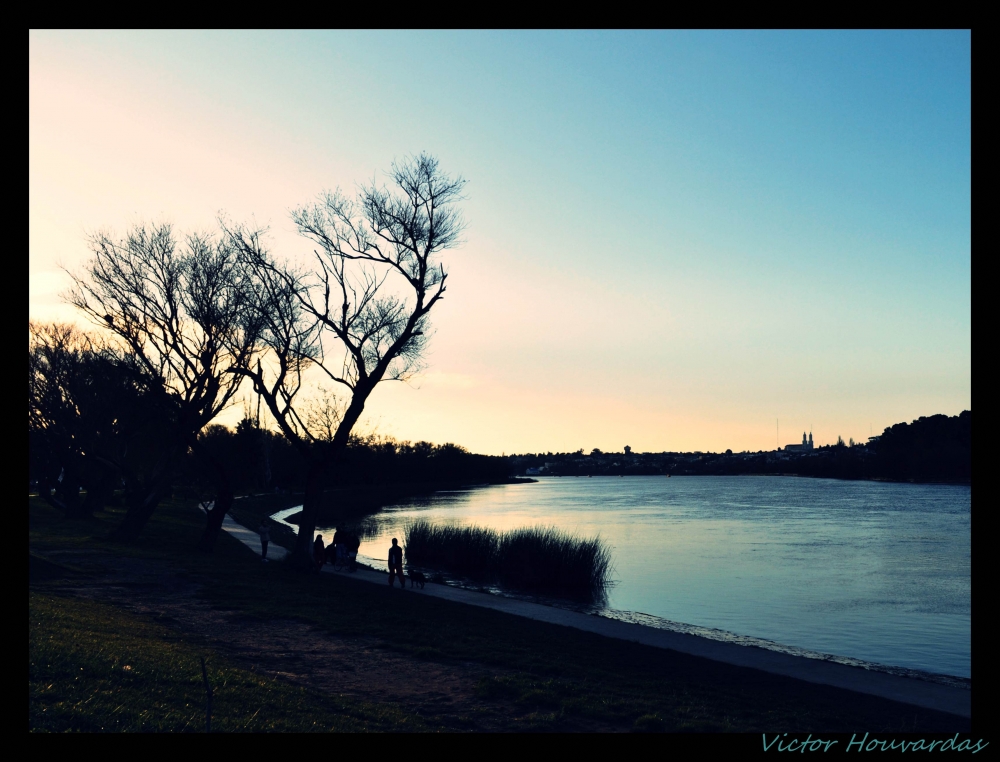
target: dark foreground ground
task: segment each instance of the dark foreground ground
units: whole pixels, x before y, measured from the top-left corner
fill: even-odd
[[[121,516],[113,509],[85,522],[69,522],[37,499],[29,499],[29,729],[37,731],[204,731],[206,700],[200,660],[204,657],[213,691],[212,729],[221,731],[302,730],[333,731],[623,731],[919,733],[969,731],[970,723],[963,718],[481,609],[327,575],[301,575],[277,563],[263,564],[236,541],[224,534],[211,556],[194,551],[203,518],[192,502],[164,504],[137,545],[123,546],[102,539]]]

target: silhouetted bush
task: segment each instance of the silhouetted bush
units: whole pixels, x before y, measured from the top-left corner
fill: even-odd
[[[442,568],[478,581],[499,583],[508,587],[537,592],[590,596],[603,592],[607,585],[611,569],[610,552],[598,538],[583,539],[566,534],[554,528],[532,527],[503,532],[477,526],[467,527],[435,526],[423,520],[408,526],[405,533],[405,554],[408,562],[418,565]]]
[[[497,570],[501,584],[524,589],[586,593],[605,589],[610,571],[610,553],[597,537],[587,540],[567,535],[553,528],[522,528],[502,534],[498,549]]]
[[[934,415],[917,419],[910,423],[900,423],[885,429],[876,445],[880,469],[888,477],[901,480],[924,481],[971,480],[971,411],[964,411],[958,416]]]

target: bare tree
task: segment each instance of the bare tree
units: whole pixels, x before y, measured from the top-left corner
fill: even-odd
[[[245,281],[253,286],[248,300],[258,305],[255,318],[263,327],[261,336],[268,349],[264,363],[238,370],[249,377],[280,428],[307,463],[306,494],[292,561],[305,569],[311,565],[311,546],[320,501],[322,477],[338,462],[374,388],[385,379],[404,379],[418,368],[427,337],[429,312],[444,296],[447,273],[438,255],[459,243],[464,222],[454,204],[461,199],[465,180],[444,175],[433,157],[422,154],[391,166],[391,188],[372,183],[361,187],[353,200],[338,191],[324,194],[317,203],[294,210],[293,218],[301,234],[318,244],[312,269],[298,270],[278,263],[264,248],[259,232],[237,227],[224,227],[233,246],[240,249],[253,276]],[[339,391],[335,399],[323,399],[318,409],[305,400],[303,373],[309,369]]]
[[[91,317],[94,323],[110,331],[147,373],[162,380],[158,403],[171,414],[173,425],[162,433],[162,448],[148,486],[129,503],[126,517],[113,535],[119,539],[134,539],[146,524],[169,485],[171,466],[188,447],[197,447],[197,433],[228,405],[244,378],[237,370],[253,361],[257,338],[256,325],[241,296],[247,291],[238,251],[225,239],[193,234],[179,247],[170,225],[136,226],[121,241],[102,231],[89,239],[93,256],[80,275],[71,274],[75,284],[67,298]],[[222,473],[214,511],[210,515],[201,546],[210,548],[233,498],[227,475]]]
[[[322,386],[317,386],[318,393],[315,399],[310,402],[305,410],[305,422],[308,429],[319,442],[332,442],[343,418],[344,410],[343,400],[327,390]]]

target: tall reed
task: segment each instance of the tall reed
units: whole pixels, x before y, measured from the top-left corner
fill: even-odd
[[[607,587],[611,571],[611,552],[598,538],[582,539],[562,532],[554,528],[529,527],[503,532],[477,526],[465,527],[435,526],[426,521],[417,521],[405,529],[405,554],[409,564],[440,568],[482,582],[496,582],[508,587],[537,592],[590,596],[601,593]]]
[[[408,562],[423,566],[437,567],[481,581],[489,581],[494,573],[501,536],[496,530],[475,526],[467,527],[437,526],[425,521],[418,521],[408,526],[405,531],[405,554]]]

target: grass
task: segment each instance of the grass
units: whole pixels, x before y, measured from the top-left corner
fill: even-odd
[[[122,517],[122,508],[106,509],[91,520],[69,521],[38,499],[29,500],[29,553],[33,553],[29,616],[29,729],[45,731],[84,730],[203,730],[204,698],[199,659],[205,656],[216,693],[213,726],[220,730],[430,730],[481,729],[518,730],[611,729],[761,732],[954,732],[970,728],[963,718],[632,643],[425,596],[411,595],[336,575],[304,575],[279,564],[260,564],[251,551],[226,534],[210,556],[194,551],[205,519],[192,502],[168,501],[159,509],[136,544],[120,545],[103,539]],[[471,666],[482,672],[473,692],[494,712],[487,727],[470,711],[461,724],[432,716],[416,717],[391,699],[363,702],[318,693],[244,669],[171,624],[135,614],[121,607],[73,596],[68,582],[98,571],[104,557],[159,563],[197,583],[199,601],[238,614],[248,628],[256,621],[298,620],[347,643],[361,638],[397,656],[424,664]]]
[[[406,561],[417,565],[441,568],[480,581],[498,582],[508,587],[529,591],[584,596],[600,595],[607,587],[611,566],[610,551],[597,539],[583,539],[568,535],[552,528],[534,527],[502,532],[477,526],[459,527],[433,525],[425,521],[419,521],[407,526],[405,534]]]
[[[34,731],[98,731],[203,732],[206,728],[206,694],[199,659],[207,655],[207,670],[213,689],[212,730],[224,732],[285,731],[342,731],[421,729],[421,724],[392,706],[364,704],[317,693],[235,667],[206,648],[181,641],[166,627],[97,602],[29,591],[29,728]]]

